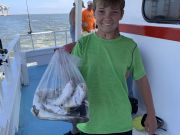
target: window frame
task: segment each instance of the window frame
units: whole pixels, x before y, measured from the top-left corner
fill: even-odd
[[[142,13],[142,17],[143,15],[144,20],[150,23],[155,23],[168,24],[180,24],[180,19],[174,20],[166,19],[162,20],[164,19],[151,19],[146,16],[145,9],[145,2],[148,0],[143,0],[142,3],[142,8],[141,6]]]

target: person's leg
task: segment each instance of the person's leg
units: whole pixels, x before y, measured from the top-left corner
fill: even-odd
[[[77,114],[81,115],[79,116],[82,117],[82,120],[78,119],[75,119],[71,120],[72,125],[72,129],[68,132],[63,135],[80,135],[79,131],[77,127],[77,124],[80,122],[86,122],[87,121],[86,114],[87,113],[86,110],[85,102],[83,102],[81,103],[83,104],[78,107],[72,109],[72,113]]]
[[[77,125],[79,121],[78,119],[73,119],[69,122],[72,124],[72,129],[63,135],[80,135],[79,131],[77,127]]]

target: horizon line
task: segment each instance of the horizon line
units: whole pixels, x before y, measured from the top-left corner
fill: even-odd
[[[36,15],[49,14],[70,14],[68,13],[31,13],[30,15]],[[18,15],[29,15],[27,13],[18,13],[16,14],[9,14],[5,16]],[[1,15],[0,14],[0,16],[1,16]]]

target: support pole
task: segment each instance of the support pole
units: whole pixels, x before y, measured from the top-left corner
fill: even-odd
[[[80,38],[81,34],[82,22],[82,0],[75,0],[75,6],[76,4],[75,9],[75,41],[76,41]]]

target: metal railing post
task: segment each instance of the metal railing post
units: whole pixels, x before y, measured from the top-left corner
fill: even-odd
[[[31,38],[31,41],[33,49],[34,51],[35,48],[33,39],[32,34],[30,34]]]

